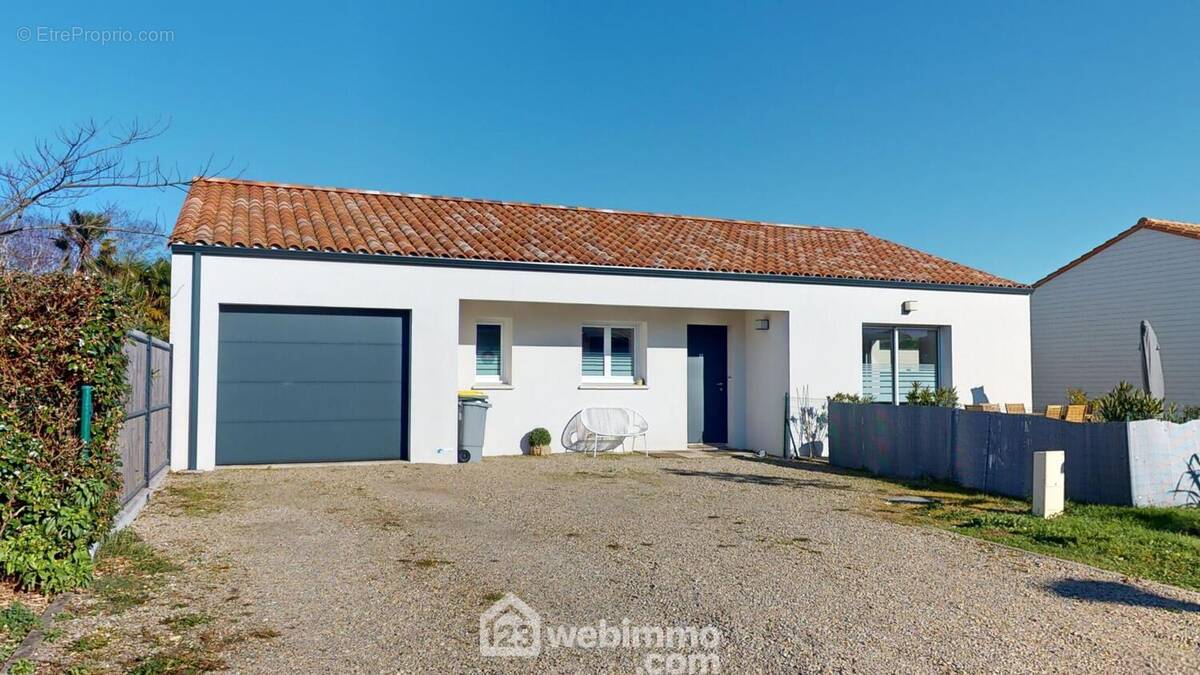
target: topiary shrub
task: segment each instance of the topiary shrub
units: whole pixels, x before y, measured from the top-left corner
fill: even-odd
[[[911,405],[944,407],[955,408],[958,404],[958,395],[955,387],[931,389],[914,382],[912,387],[906,395],[906,402]]]
[[[1164,400],[1154,398],[1145,391],[1122,380],[1111,392],[1093,401],[1095,418],[1101,422],[1132,421],[1163,418],[1164,414]]]
[[[534,429],[529,433],[528,438],[530,449],[530,454],[535,455],[544,455],[548,453],[551,442],[551,436],[548,430],[544,428],[539,427]]]
[[[114,287],[91,276],[0,274],[0,571],[23,587],[55,593],[88,583],[93,567],[88,548],[106,534],[112,521],[121,484],[116,443],[124,417],[126,356],[122,352],[128,320],[126,305]],[[80,386],[93,385],[94,413],[89,458],[85,460],[79,433]]]

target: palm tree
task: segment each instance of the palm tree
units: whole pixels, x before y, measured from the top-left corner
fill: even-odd
[[[63,253],[62,270],[78,272],[95,271],[98,247],[101,257],[111,257],[114,249],[111,244],[106,248],[105,244],[111,230],[109,217],[103,214],[73,210],[69,214],[68,222],[60,224],[60,235],[54,239],[54,245]]]

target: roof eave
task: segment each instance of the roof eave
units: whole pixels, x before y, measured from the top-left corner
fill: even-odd
[[[807,275],[799,275],[619,266],[455,258],[291,249],[244,247],[173,242],[169,245],[173,252],[235,257],[319,260],[368,264],[395,264],[416,266],[590,274],[676,278],[717,279],[755,282],[897,288],[1023,295],[1033,293],[1033,287],[1019,284],[1010,285],[959,284],[953,283]]]

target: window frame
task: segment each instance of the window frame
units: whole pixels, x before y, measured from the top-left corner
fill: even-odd
[[[637,381],[639,364],[638,349],[639,330],[635,324],[620,322],[609,323],[603,322],[588,322],[580,325],[578,332],[579,346],[579,362],[578,371],[581,383],[590,384],[601,384],[605,383],[620,384],[633,384]],[[603,338],[604,358],[603,375],[584,375],[583,370],[583,357],[584,353],[583,336],[584,329],[603,329]],[[630,331],[631,337],[629,356],[631,360],[631,376],[612,376],[612,329],[626,329]]]
[[[472,356],[473,362],[473,378],[472,382],[480,388],[495,388],[499,386],[510,386],[512,382],[512,324],[511,319],[503,318],[479,318],[474,321],[474,331],[473,338],[474,348]],[[497,326],[500,332],[499,357],[500,366],[498,376],[478,374],[479,326]]]
[[[900,369],[899,365],[900,331],[915,329],[933,331],[935,339],[934,351],[935,363],[934,377],[935,389],[945,386],[943,378],[947,368],[945,362],[950,356],[945,351],[945,333],[948,326],[932,325],[903,324],[863,323],[860,332],[860,342],[864,332],[870,329],[881,330],[889,330],[891,334],[890,364],[891,368],[893,401],[874,401],[878,403],[893,405],[906,405],[905,396],[908,392],[900,390]],[[862,388],[861,376],[860,375],[860,394],[867,394]],[[864,364],[860,361],[860,370]]]

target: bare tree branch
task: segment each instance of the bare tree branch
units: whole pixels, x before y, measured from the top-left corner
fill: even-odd
[[[103,188],[168,188],[185,189],[196,179],[211,176],[228,168],[228,163],[214,173],[212,156],[189,177],[176,166],[164,166],[159,159],[130,158],[127,153],[133,147],[161,136],[169,128],[169,123],[160,121],[145,125],[136,120],[120,128],[89,120],[74,127],[61,129],[50,139],[36,139],[31,152],[17,154],[13,161],[0,167],[0,237],[26,229],[20,218],[29,208],[58,209],[69,207],[83,198]]]

